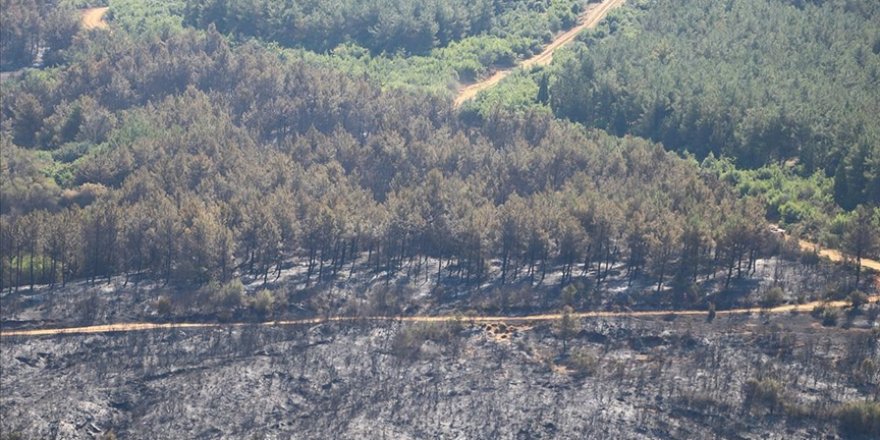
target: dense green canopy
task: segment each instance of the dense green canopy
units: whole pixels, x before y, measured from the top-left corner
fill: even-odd
[[[564,62],[552,86],[552,106],[557,114],[621,135],[627,132],[662,142],[669,149],[692,152],[700,158],[710,153],[733,157],[737,165],[749,168],[796,159],[805,176],[818,169],[835,176],[834,198],[848,210],[864,202],[880,203],[880,5],[874,0],[818,1],[745,0],[737,1],[695,0],[669,0],[653,3],[644,13],[621,13],[610,18],[605,26],[584,38],[586,43]]]
[[[681,283],[722,266],[741,274],[762,249],[764,230],[759,206],[741,201],[711,174],[701,174],[697,163],[666,152],[658,145],[632,138],[619,139],[554,120],[546,113],[511,114],[500,109],[474,127],[459,121],[449,102],[427,94],[380,90],[372,81],[286,60],[254,44],[231,48],[218,32],[183,31],[166,37],[134,40],[123,35],[95,37],[72,64],[58,71],[33,73],[4,87],[2,106],[2,206],[4,218],[3,283],[9,285],[150,269],[172,281],[227,279],[239,271],[267,275],[293,256],[307,259],[320,278],[341,268],[356,253],[368,251],[376,269],[394,271],[405,260],[424,256],[454,263],[456,273],[468,279],[482,277],[490,259],[501,259],[505,277],[540,276],[550,267],[561,267],[567,280],[580,262],[600,281],[616,261],[626,261],[631,274],[652,273],[662,282],[673,273]]]
[[[317,0],[184,0],[184,23],[206,28],[213,23],[221,32],[242,36],[251,36],[293,47],[302,47],[318,51],[328,51],[343,43],[354,42],[375,53],[403,51],[409,54],[425,54],[435,47],[441,47],[468,36],[488,34],[504,37],[511,35],[527,41],[526,47],[548,40],[552,32],[574,25],[582,0],[361,0],[339,1]]]

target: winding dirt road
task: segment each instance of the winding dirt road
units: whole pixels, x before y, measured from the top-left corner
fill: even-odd
[[[362,317],[349,317],[345,316],[284,321],[273,321],[258,323],[122,323],[80,327],[0,331],[0,337],[74,335],[144,331],[151,330],[194,329],[289,326],[310,325],[332,322],[389,322],[428,323],[465,322],[473,323],[502,322],[511,323],[553,321],[560,320],[563,315],[558,313],[521,316],[487,316],[465,317],[458,315],[424,316],[408,316],[386,317],[382,316]],[[706,316],[708,312],[704,310],[689,310],[669,311],[659,310],[657,311],[592,311],[571,313],[570,317],[578,319],[603,318],[661,317],[672,316]],[[816,306],[823,305],[834,308],[843,308],[852,305],[847,301],[836,301],[828,302],[816,301],[810,303],[786,305],[768,309],[755,307],[717,311],[716,316],[754,314],[760,313],[769,314],[800,313],[812,311]],[[867,300],[871,303],[880,302],[880,296],[872,296]]]
[[[561,47],[571,42],[582,30],[595,27],[612,9],[623,4],[625,0],[604,0],[603,2],[589,6],[587,10],[580,16],[578,25],[556,37],[541,53],[523,61],[514,67],[497,71],[489,77],[476,83],[464,87],[460,89],[453,104],[457,107],[476,96],[479,92],[490,88],[494,86],[517,69],[548,65],[552,61],[554,52]]]
[[[106,29],[109,27],[108,23],[103,19],[110,7],[97,7],[95,8],[87,8],[82,11],[82,27],[87,30],[92,29]]]

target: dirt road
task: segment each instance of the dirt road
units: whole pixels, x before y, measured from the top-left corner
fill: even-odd
[[[95,334],[154,330],[256,327],[311,325],[329,322],[389,322],[393,321],[415,323],[439,323],[460,321],[473,323],[502,322],[510,323],[525,322],[555,321],[562,319],[562,314],[539,314],[523,316],[487,316],[465,317],[457,315],[425,316],[408,316],[386,317],[382,316],[362,317],[349,317],[345,316],[285,321],[273,321],[258,323],[124,323],[81,327],[0,331],[0,337],[25,336],[38,336]],[[681,316],[706,316],[708,312],[704,310],[689,310],[669,311],[659,310],[657,311],[592,311],[571,313],[571,317],[579,319],[600,318],[627,318]],[[746,308],[716,311],[717,316],[765,313],[766,314],[780,314],[796,312],[809,312],[819,305],[836,308],[849,307],[850,303],[846,301],[823,302],[817,301],[809,303],[786,305],[768,309],[758,308]],[[872,296],[867,300],[872,303],[880,302],[880,296]]]
[[[548,65],[552,61],[554,52],[558,49],[574,40],[578,33],[585,29],[594,27],[614,8],[623,4],[625,0],[605,0],[600,3],[592,5],[581,15],[578,25],[558,36],[539,54],[520,63],[514,67],[497,71],[489,77],[476,83],[461,88],[455,100],[455,106],[457,107],[474,97],[480,92],[494,86],[518,68],[525,68]]]
[[[370,321],[375,322],[390,321],[433,323],[452,322],[460,320],[477,323],[496,322],[531,322],[561,320],[562,314],[539,314],[522,316],[487,316],[465,317],[453,315],[425,316],[403,316],[389,317],[383,316],[355,317],[343,316],[285,321],[273,321],[258,323],[249,322],[243,323],[122,323],[79,327],[0,331],[0,337],[23,336],[40,336],[126,332],[154,330],[224,328],[263,326],[280,326],[311,325],[329,322],[357,322]],[[679,316],[705,316],[708,312],[704,310],[659,310],[657,311],[593,311],[573,313],[572,317],[581,319],[596,318],[625,318]],[[745,308],[716,311],[717,316],[763,313],[767,314],[800,313],[812,311],[816,306],[823,305],[835,308],[843,308],[851,305],[846,301],[837,301],[829,302],[815,301],[810,303],[784,305],[769,309],[759,308]],[[819,255],[835,262],[840,262],[845,259],[839,251],[831,249],[821,249],[816,243],[800,240],[799,244],[803,250],[818,250]],[[880,262],[868,259],[862,259],[862,267],[880,271]],[[880,302],[880,295],[870,296],[867,302],[874,303]]]
[[[817,244],[803,240],[799,240],[799,244],[802,250],[809,251],[816,251],[820,257],[826,258],[834,262],[842,262],[846,259],[843,254],[837,250],[833,249],[823,249]],[[860,261],[863,268],[880,272],[880,261],[864,258]]]
[[[109,27],[108,23],[103,19],[110,7],[97,7],[95,8],[90,8],[82,10],[82,20],[81,22],[84,29],[105,29]]]

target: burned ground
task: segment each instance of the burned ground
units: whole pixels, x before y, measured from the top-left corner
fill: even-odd
[[[249,327],[232,329],[154,331],[98,335],[5,339],[2,348],[2,431],[21,433],[27,438],[89,438],[112,430],[119,438],[613,438],[813,438],[840,435],[838,411],[843,403],[878,398],[880,350],[876,333],[862,317],[853,320],[850,328],[822,327],[809,315],[761,315],[722,317],[710,323],[703,318],[583,320],[576,323],[564,349],[558,324],[518,326],[470,324],[467,320],[445,324],[354,323],[291,327]]]
[[[753,272],[734,279],[729,289],[724,289],[724,271],[692,283],[670,283],[657,293],[652,279],[643,276],[629,281],[621,262],[598,284],[594,272],[583,274],[562,286],[560,268],[549,269],[544,279],[523,277],[513,282],[501,283],[498,265],[491,265],[484,280],[467,282],[445,272],[439,279],[425,267],[437,264],[431,258],[425,266],[408,265],[392,276],[371,270],[362,257],[356,270],[340,272],[335,278],[316,284],[305,281],[306,261],[290,261],[277,278],[264,283],[261,278],[245,277],[240,297],[231,302],[217,296],[218,286],[165,286],[149,278],[117,276],[106,282],[74,282],[65,287],[7,290],[0,292],[0,319],[4,330],[46,327],[66,327],[131,322],[213,322],[287,320],[328,316],[469,315],[523,315],[558,311],[567,304],[577,311],[602,310],[707,310],[711,302],[718,310],[759,306],[770,289],[779,288],[781,302],[796,303],[829,299],[844,299],[849,292],[847,271],[838,266],[827,263],[808,266],[781,258],[759,259]],[[255,300],[261,290],[272,294],[272,303],[268,310],[256,310]],[[866,293],[875,294],[879,291],[875,283]]]
[[[118,438],[646,438],[858,438],[872,426],[848,430],[848,409],[874,411],[880,392],[880,353],[876,304],[853,310],[832,310],[803,313],[719,315],[709,322],[706,315],[575,319],[570,322],[474,322],[470,316],[557,312],[567,303],[575,310],[664,310],[682,299],[672,287],[656,294],[648,282],[637,280],[631,287],[622,276],[611,275],[598,289],[582,285],[576,291],[560,288],[553,270],[542,283],[464,285],[448,278],[439,283],[405,270],[387,284],[380,274],[356,272],[322,285],[306,287],[297,277],[301,270],[294,263],[275,283],[245,282],[242,302],[234,313],[218,314],[201,303],[200,293],[163,287],[147,280],[123,286],[122,277],[105,284],[75,283],[67,287],[3,294],[3,329],[146,321],[258,321],[329,316],[447,315],[459,318],[437,323],[365,320],[303,325],[251,325],[39,337],[4,336],[0,347],[2,431],[28,438],[96,438],[112,431]],[[771,286],[781,287],[781,301],[796,302],[835,295],[833,280],[841,278],[839,269],[824,265],[811,268],[776,259],[761,261],[752,277],[721,293],[709,279],[700,288],[723,306],[757,305]],[[251,305],[265,288],[275,297],[271,310],[260,315]],[[706,305],[706,298],[690,298],[698,308]]]

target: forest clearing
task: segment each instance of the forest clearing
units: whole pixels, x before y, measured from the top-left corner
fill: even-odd
[[[106,29],[109,27],[108,23],[103,19],[110,7],[95,7],[93,8],[88,8],[82,11],[82,25],[84,29]]]

